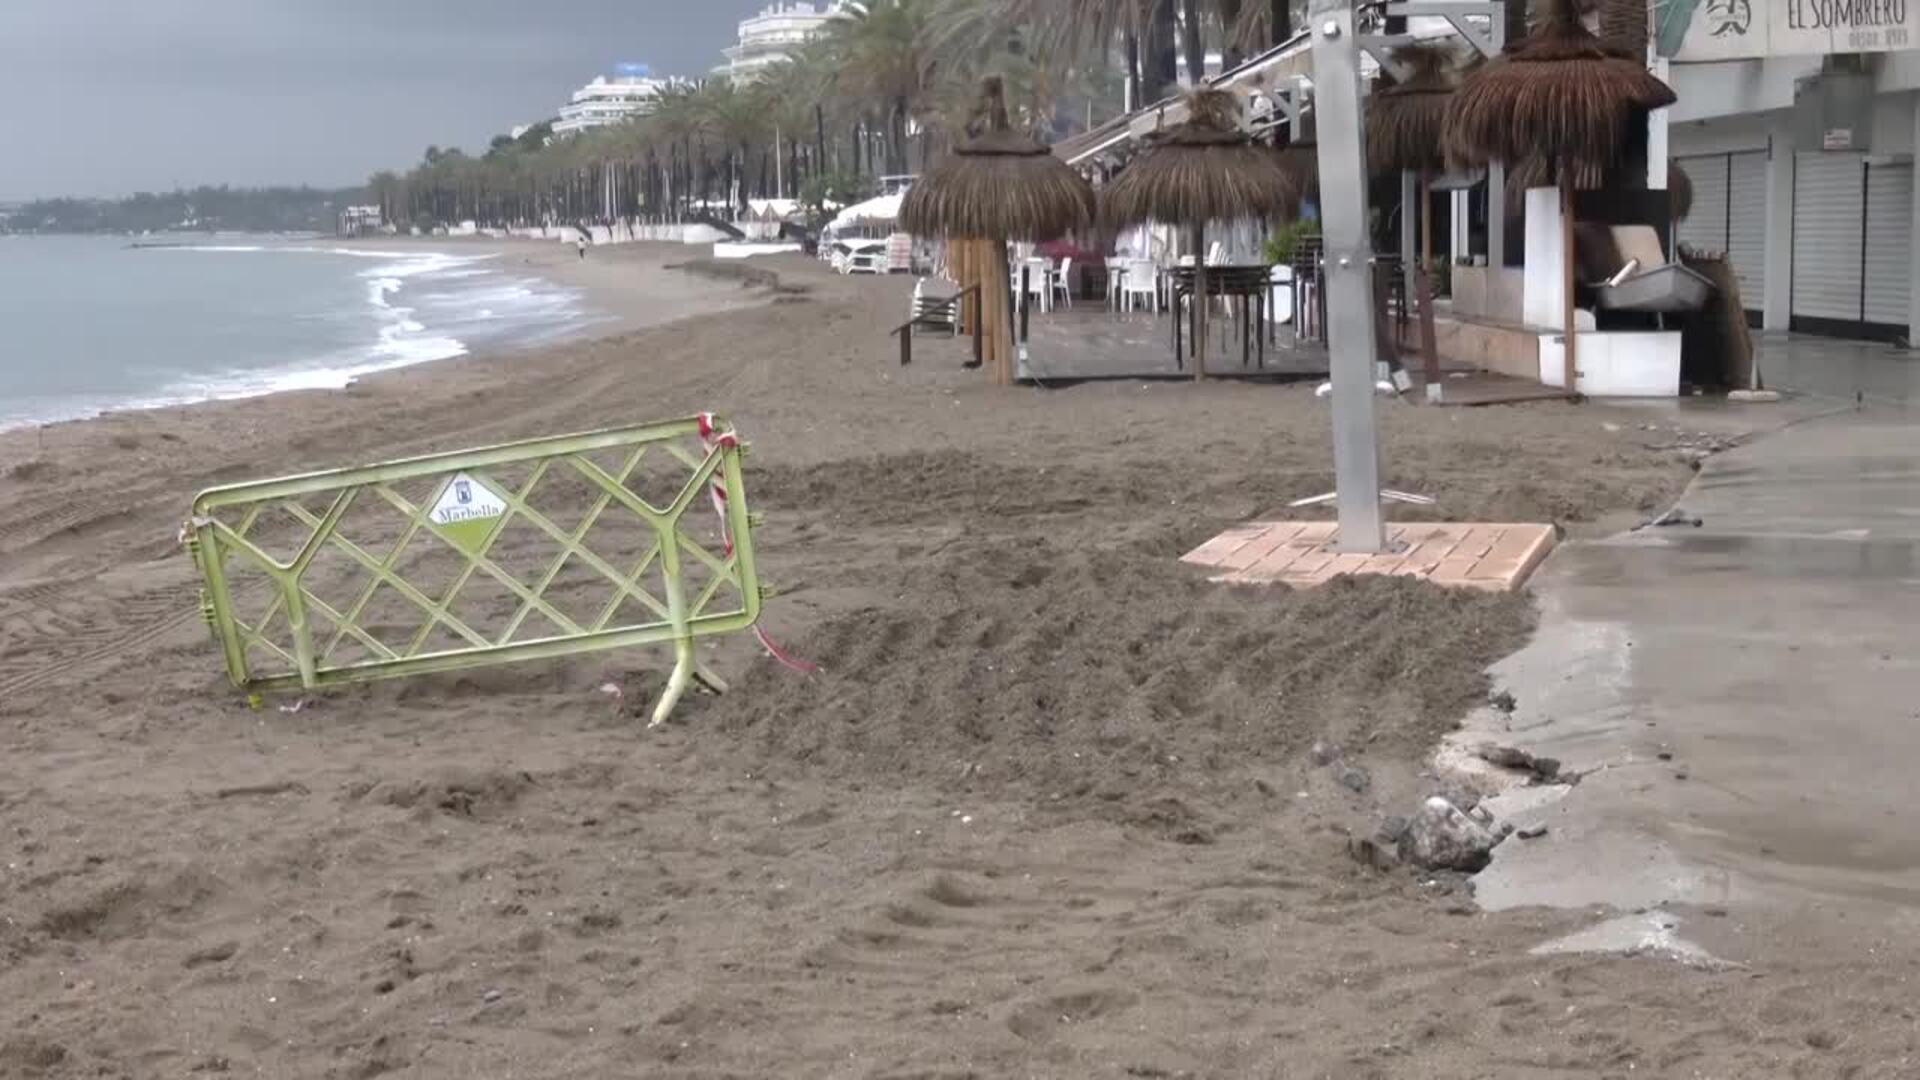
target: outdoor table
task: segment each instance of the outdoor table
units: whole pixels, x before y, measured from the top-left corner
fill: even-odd
[[[1237,305],[1242,351],[1242,367],[1246,367],[1251,353],[1258,367],[1264,368],[1264,351],[1268,334],[1273,333],[1270,324],[1264,327],[1271,268],[1267,263],[1206,266],[1208,300],[1219,297]],[[1183,335],[1179,303],[1180,297],[1193,295],[1196,266],[1176,266],[1168,269],[1174,305],[1173,336],[1177,368],[1184,369],[1185,343],[1193,338],[1195,315],[1190,304],[1186,330]]]

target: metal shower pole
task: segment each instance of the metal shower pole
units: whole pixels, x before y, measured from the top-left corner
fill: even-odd
[[[1358,34],[1352,0],[1313,0],[1309,6],[1319,139],[1320,208],[1326,265],[1327,320],[1338,515],[1337,546],[1342,552],[1377,553],[1385,549],[1374,403],[1376,348],[1371,281],[1373,266],[1362,133]]]

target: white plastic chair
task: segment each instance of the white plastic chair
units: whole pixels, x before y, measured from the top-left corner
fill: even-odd
[[[1123,311],[1133,312],[1137,301],[1144,297],[1148,308],[1157,314],[1162,310],[1157,268],[1150,260],[1137,259],[1127,261],[1121,274],[1123,281],[1120,292]]]
[[[1292,322],[1293,312],[1292,267],[1285,265],[1276,265],[1270,268],[1269,277],[1270,282],[1269,293],[1268,316],[1269,320],[1278,324],[1288,324]]]
[[[1039,258],[1029,258],[1022,264],[1027,271],[1025,290],[1028,297],[1037,297],[1039,309],[1044,312],[1050,312],[1052,308],[1051,297],[1052,293],[1051,280],[1052,270],[1047,260]],[[1019,268],[1014,273],[1019,277]]]
[[[1071,310],[1072,304],[1071,272],[1073,260],[1070,256],[1062,258],[1057,269],[1049,272],[1049,303],[1056,292],[1065,302],[1067,307]]]
[[[916,280],[909,316],[913,322],[911,332],[925,332],[942,329],[952,337],[958,334],[957,319],[952,305],[946,303],[952,294],[944,292],[938,295],[931,295],[926,291],[927,279]]]
[[[1105,259],[1107,304],[1110,309],[1120,309],[1124,283],[1124,276],[1127,260],[1117,257],[1109,257]]]

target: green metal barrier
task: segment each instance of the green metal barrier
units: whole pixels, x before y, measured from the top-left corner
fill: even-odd
[[[730,430],[706,416],[629,428],[539,439],[356,468],[212,488],[199,494],[183,533],[206,582],[203,605],[235,685],[251,690],[304,688],[671,642],[676,664],[651,721],[661,723],[696,676],[718,691],[725,685],[695,660],[695,638],[752,628],[762,607],[740,464],[745,448]]]

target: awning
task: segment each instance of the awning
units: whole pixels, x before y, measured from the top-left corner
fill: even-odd
[[[834,233],[844,229],[873,225],[891,224],[897,219],[904,196],[903,192],[876,197],[848,207],[839,213],[826,228],[825,232]]]

